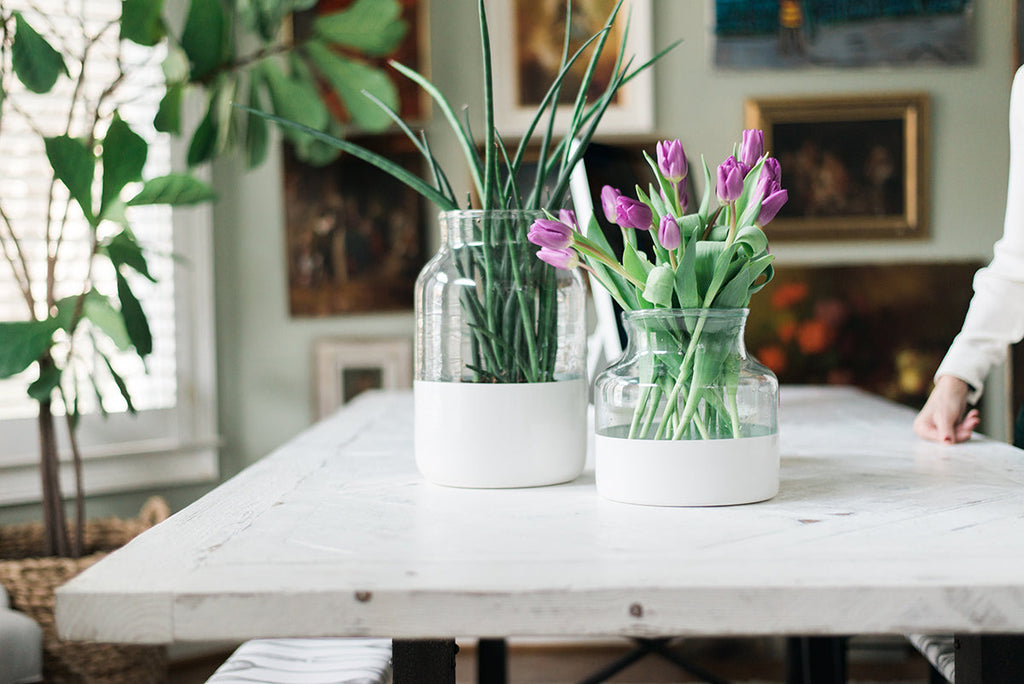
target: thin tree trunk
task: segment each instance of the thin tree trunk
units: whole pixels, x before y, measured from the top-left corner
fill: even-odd
[[[69,556],[70,548],[59,480],[59,464],[57,454],[56,432],[52,412],[51,401],[39,401],[39,414],[38,419],[40,442],[43,514],[46,546],[45,553],[52,556]]]

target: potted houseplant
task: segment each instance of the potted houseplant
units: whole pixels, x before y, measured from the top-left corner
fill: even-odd
[[[763,228],[787,201],[778,162],[764,153],[763,133],[748,129],[735,153],[718,166],[715,178],[703,162],[705,187],[701,204],[689,215],[685,181],[689,166],[679,140],[657,143],[657,160],[645,154],[656,180],[645,189],[637,186],[635,199],[605,185],[600,202],[608,222],[620,228],[623,246],[620,254],[613,251],[594,218],[585,234],[553,217],[533,224],[529,238],[541,247],[540,257],[568,268],[580,264],[620,304],[629,339],[624,355],[595,379],[595,454],[598,492],[611,500],[654,505],[716,505],[746,503],[771,498],[778,491],[778,383],[772,372],[745,353],[743,331],[750,297],[773,277],[773,260]],[[646,234],[650,247],[643,249],[637,234]]]
[[[95,559],[74,563],[64,559],[96,551],[85,525],[81,456],[75,432],[88,395],[100,413],[119,401],[135,413],[123,364],[151,354],[153,339],[144,305],[137,293],[140,280],[156,281],[152,260],[171,256],[151,253],[132,229],[133,209],[154,204],[181,205],[208,202],[214,194],[191,170],[240,143],[251,166],[261,163],[267,151],[268,131],[264,120],[245,116],[229,107],[240,92],[254,104],[268,103],[281,114],[300,112],[302,120],[317,130],[341,131],[341,123],[330,115],[323,94],[331,91],[345,104],[360,90],[370,90],[380,101],[397,103],[397,92],[384,71],[362,61],[362,54],[385,55],[401,40],[406,29],[397,0],[357,0],[347,9],[316,17],[309,37],[295,42],[280,36],[282,20],[289,12],[311,8],[316,0],[226,4],[218,0],[191,0],[165,8],[183,12],[184,23],[166,20],[164,0],[93,0],[69,9],[67,3],[53,3],[55,13],[78,12],[67,17],[46,15],[38,2],[0,3],[0,30],[4,31],[0,65],[0,136],[31,138],[53,170],[40,220],[10,209],[11,196],[0,198],[0,269],[25,302],[22,314],[0,322],[0,381],[23,382],[37,407],[42,488],[42,531],[36,544],[0,549],[5,582],[20,576],[31,582],[49,573],[58,584]],[[145,171],[150,142],[138,132],[147,127],[176,136],[189,134],[188,171],[153,176]],[[147,87],[159,89],[161,97],[154,119],[134,120],[127,87],[141,64],[159,65],[163,51],[162,80]],[[64,431],[75,467],[76,526],[70,535],[59,478],[58,435]],[[303,134],[290,135],[302,159],[324,163],[338,153]],[[206,111],[195,131],[185,131],[182,102],[190,91],[205,97]],[[364,129],[390,125],[389,118],[363,106],[360,94],[358,103],[347,110]],[[52,558],[59,572],[45,573],[19,559],[24,556]],[[0,542],[23,537],[23,527],[11,526]],[[99,545],[105,549],[129,540],[106,538]],[[84,274],[76,280],[54,276],[66,270]],[[60,111],[59,123],[38,113]],[[74,245],[76,224],[86,236]],[[21,590],[11,587],[16,608]],[[52,618],[37,618],[52,630]],[[142,527],[126,525],[133,535]],[[45,249],[32,251],[34,241]]]
[[[587,98],[597,63],[623,2],[616,3],[604,28],[574,51],[570,51],[572,1],[565,2],[566,34],[559,71],[515,149],[509,149],[494,124],[490,45],[484,0],[477,0],[482,45],[484,125],[479,149],[467,122],[462,122],[442,93],[422,76],[397,63],[395,68],[424,88],[433,98],[453,129],[467,163],[479,206],[460,208],[457,196],[426,142],[409,129],[390,108],[383,106],[426,158],[434,183],[428,183],[389,161],[349,142],[314,133],[314,137],[372,163],[408,184],[441,209],[442,245],[437,255],[426,265],[417,280],[414,387],[416,464],[429,481],[444,485],[487,488],[547,485],[572,480],[582,471],[586,453],[585,414],[586,406],[584,292],[580,278],[533,259],[537,249],[525,240],[531,221],[564,208],[571,175],[619,88],[671,47],[644,64],[634,65],[620,45],[614,71],[602,93],[591,102]],[[563,80],[576,62],[588,65],[575,98],[568,131],[560,141],[554,141],[555,113]],[[536,133],[539,141],[537,172],[531,186],[519,184],[528,146]],[[278,117],[268,117],[293,130],[309,130]]]

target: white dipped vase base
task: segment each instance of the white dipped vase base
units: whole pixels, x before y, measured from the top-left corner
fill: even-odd
[[[491,384],[414,381],[415,459],[420,473],[431,483],[455,487],[480,488],[509,488],[551,485],[570,481],[579,476],[585,464],[587,444],[586,413],[586,383],[580,379],[547,383]]]
[[[770,499],[779,492],[779,442],[777,434],[736,439],[700,440],[644,440],[613,437],[598,434],[595,438],[596,485],[599,494],[607,499],[627,503],[657,506],[718,506],[751,503]]]

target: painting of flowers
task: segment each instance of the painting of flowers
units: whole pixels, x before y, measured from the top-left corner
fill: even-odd
[[[782,384],[837,384],[854,385],[916,408],[922,406],[930,390],[933,375],[962,322],[971,297],[973,275],[981,264],[970,262],[949,263],[906,263],[881,265],[788,267],[778,269],[775,279],[758,295],[760,304],[750,310],[746,339],[749,351],[777,374]]]

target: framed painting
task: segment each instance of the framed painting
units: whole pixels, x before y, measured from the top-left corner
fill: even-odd
[[[534,117],[543,97],[558,74],[566,28],[564,0],[487,0],[489,26],[507,28],[491,31],[495,119],[496,128],[506,139],[522,134]],[[651,58],[651,0],[633,0],[623,3],[597,64],[587,97],[592,102],[605,90],[613,75],[619,48],[625,35],[625,56],[633,56],[633,65],[643,64]],[[646,69],[621,88],[602,118],[601,134],[641,133],[649,131],[653,124],[652,70]],[[570,55],[602,29],[617,0],[592,0],[585,3],[574,3],[570,29]],[[563,82],[556,117],[555,131],[561,134],[566,131],[573,104],[592,54],[593,46],[577,60]]]
[[[405,338],[381,338],[377,339],[325,339],[314,342],[313,359],[313,381],[315,417],[320,420],[364,391],[376,389],[404,389],[412,387],[412,340]]]
[[[784,184],[790,199],[766,229],[771,239],[811,240],[816,239],[919,238],[927,236],[929,99],[923,92],[830,97],[754,99],[746,100],[746,127],[764,130],[766,147],[781,163]]]
[[[853,385],[919,409],[928,397],[934,374],[954,337],[958,334],[972,297],[972,280],[981,263],[967,261],[813,266],[788,266],[777,270],[775,278],[753,297],[746,329],[746,344],[752,354],[776,373],[782,384],[828,384]]]
[[[1014,72],[1024,64],[1024,0],[1014,0],[1013,9],[1014,39],[1013,43],[1014,51],[1013,62]]]
[[[887,0],[883,2],[864,2],[860,0],[831,0],[825,3],[806,0],[708,0],[713,3],[714,25],[713,60],[716,67],[730,69],[779,69],[809,67],[855,67],[923,65],[963,65],[974,60],[974,0]]]
[[[409,27],[399,46],[386,55],[372,56],[360,55],[360,61],[386,72],[397,89],[399,105],[398,112],[406,123],[412,125],[429,121],[432,108],[430,96],[412,81],[399,74],[388,66],[388,61],[394,60],[420,73],[429,78],[429,9],[428,0],[397,0],[401,7],[401,18]],[[344,11],[355,4],[357,0],[318,0],[311,9],[292,14],[292,35],[295,40],[299,40],[311,34],[310,24],[319,16]],[[351,120],[340,100],[332,94],[326,94],[326,100],[333,115],[341,122],[347,123]]]
[[[290,314],[294,316],[319,316],[412,309],[415,279],[424,262],[424,219],[421,196],[394,177],[348,154],[321,168],[298,161],[289,145],[284,148],[285,226]],[[420,173],[422,158],[403,134],[351,139],[416,173]]]

